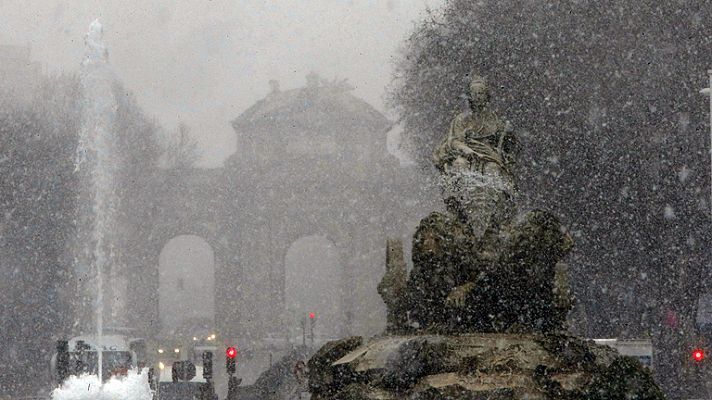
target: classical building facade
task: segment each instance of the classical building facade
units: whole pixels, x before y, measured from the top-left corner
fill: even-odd
[[[158,258],[161,248],[173,237],[184,234],[195,234],[208,242],[214,251],[216,283],[216,327],[222,336],[258,339],[266,335],[284,333],[293,322],[287,314],[290,300],[285,298],[285,287],[299,286],[301,282],[287,282],[286,259],[290,246],[301,238],[315,235],[325,238],[333,245],[338,261],[333,302],[338,303],[339,316],[335,318],[340,335],[378,333],[385,325],[385,309],[375,289],[384,271],[386,237],[409,238],[421,217],[436,206],[437,191],[412,167],[403,167],[386,149],[386,136],[393,124],[367,103],[355,97],[346,82],[325,82],[312,75],[304,88],[282,91],[274,84],[273,91],[231,122],[238,139],[237,151],[220,170],[194,170],[188,178],[172,180],[157,203],[155,220],[145,248],[135,253],[136,263],[146,266],[143,280],[132,297],[135,324],[150,332],[158,332],[158,326],[146,326],[145,321],[159,321],[156,295]]]

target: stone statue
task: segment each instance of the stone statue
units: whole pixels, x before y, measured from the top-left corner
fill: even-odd
[[[444,200],[448,210],[470,226],[477,235],[482,235],[485,229],[511,216],[512,200],[515,188],[512,170],[514,163],[516,143],[511,125],[498,117],[488,106],[490,95],[486,81],[481,77],[474,75],[469,87],[469,97],[470,109],[457,115],[452,121],[449,131],[435,150],[433,157],[435,165],[441,173],[441,185]]]
[[[412,255],[413,267],[407,277],[401,241],[387,240],[386,273],[377,288],[388,308],[388,321],[385,334],[365,342],[360,336],[327,343],[310,361],[310,392],[313,400],[340,399],[348,400],[405,399],[549,399],[556,400],[633,398],[663,400],[664,396],[645,367],[632,358],[620,357],[615,350],[573,336],[567,332],[566,317],[573,303],[568,284],[568,266],[562,261],[572,247],[573,241],[566,228],[554,214],[540,209],[517,213],[512,196],[514,189],[512,174],[514,141],[511,128],[486,107],[489,94],[484,78],[474,77],[470,86],[470,110],[455,117],[447,135],[435,151],[434,160],[441,175],[446,211],[432,213],[421,220],[413,237]]]
[[[394,322],[395,315],[402,319],[406,313],[395,311],[405,303],[409,312],[409,325],[415,330],[438,333],[487,332],[499,333],[510,332],[523,333],[550,332],[564,329],[571,302],[564,267],[556,266],[574,245],[565,228],[553,214],[540,210],[529,211],[515,218],[516,210],[512,198],[513,137],[511,128],[486,107],[489,94],[484,78],[475,75],[470,86],[471,110],[457,116],[435,154],[435,162],[441,174],[447,213],[434,212],[421,221],[413,237],[413,268],[406,282],[400,277],[405,266],[394,269],[390,261],[379,289],[389,309],[389,332],[392,324],[403,327],[403,321]],[[396,282],[394,271],[399,271],[397,287],[405,299],[394,298],[396,290],[386,290]]]
[[[557,263],[566,256],[573,246],[573,241],[566,229],[553,214],[538,209],[523,214],[513,225],[503,227],[500,236],[496,241],[498,250],[493,250],[494,259],[490,260],[482,256],[483,242],[477,249],[477,262],[468,267],[477,269],[468,273],[472,278],[462,285],[453,289],[445,302],[453,309],[452,314],[459,322],[450,330],[474,330],[482,332],[502,332],[515,333],[554,332],[566,329],[566,316],[569,310],[560,310],[570,304],[562,298],[568,295],[568,289],[557,274]]]
[[[454,170],[469,170],[500,175],[511,175],[511,167],[514,163],[514,157],[515,145],[512,127],[510,123],[501,119],[487,107],[490,97],[489,89],[484,78],[474,75],[470,84],[468,100],[470,105],[470,109],[457,115],[452,121],[448,133],[435,150],[433,157],[435,165],[442,173]]]

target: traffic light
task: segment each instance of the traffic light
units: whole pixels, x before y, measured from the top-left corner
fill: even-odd
[[[226,349],[226,369],[228,374],[231,375],[235,373],[236,369],[236,360],[237,352],[236,348],[231,346]]]
[[[704,350],[700,348],[697,348],[693,350],[692,354],[692,358],[695,362],[699,363],[703,361],[705,357],[705,355]]]

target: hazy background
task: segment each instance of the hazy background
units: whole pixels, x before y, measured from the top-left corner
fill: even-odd
[[[128,90],[134,92],[142,108],[157,118],[166,129],[173,130],[180,121],[190,126],[202,152],[199,167],[218,167],[235,149],[234,132],[228,123],[269,91],[268,80],[279,80],[282,89],[303,86],[306,74],[313,70],[326,79],[347,78],[355,88],[355,94],[382,111],[384,87],[391,81],[392,59],[399,45],[413,28],[413,22],[428,9],[440,6],[443,0],[203,0],[170,2],[137,0],[106,1],[86,0],[0,0],[0,44],[31,45],[33,60],[42,63],[46,72],[75,70],[85,53],[82,38],[92,20],[98,17],[103,24],[111,63]]]
[[[122,246],[115,259],[135,283],[161,265],[174,268],[173,288],[191,291],[189,266],[220,269],[215,283],[226,301],[243,302],[220,319],[232,330],[243,316],[253,337],[262,342],[281,318],[272,311],[282,307],[281,272],[287,274],[284,297],[300,298],[302,311],[335,304],[318,302],[314,286],[329,284],[329,271],[341,271],[358,286],[346,310],[375,328],[382,305],[374,290],[382,270],[386,233],[409,241],[419,219],[438,206],[410,200],[426,198],[432,151],[459,109],[473,69],[494,83],[493,109],[511,121],[522,144],[517,170],[522,210],[535,207],[553,211],[575,236],[576,246],[570,258],[570,283],[578,304],[571,314],[572,330],[584,337],[652,337],[657,377],[672,398],[711,398],[697,393],[700,380],[689,368],[689,346],[712,341],[712,320],[697,318],[698,306],[712,308],[712,237],[710,229],[709,98],[700,94],[712,61],[712,0],[685,2],[674,0],[525,1],[517,0],[369,0],[213,1],[203,0],[113,1],[0,0],[0,45],[31,46],[33,59],[48,73],[76,71],[84,55],[83,37],[93,19],[102,21],[112,67],[124,87],[116,86],[118,155],[129,161],[117,177],[119,219],[110,236]],[[8,349],[0,360],[0,391],[34,394],[31,380],[50,378],[47,366],[58,336],[93,326],[94,287],[76,284],[90,269],[77,257],[93,228],[88,178],[75,167],[76,149],[85,118],[79,76],[44,77],[23,58],[22,47],[0,48],[1,83],[17,84],[18,93],[0,91],[0,327],[0,341]],[[399,107],[404,140],[422,171],[360,161],[360,154],[377,154],[387,123],[344,92],[336,103],[284,108],[286,124],[308,119],[302,132],[317,140],[332,133],[340,148],[320,163],[320,146],[311,157],[296,157],[283,150],[283,123],[246,124],[253,137],[244,141],[266,157],[262,165],[237,156],[226,170],[193,170],[191,146],[174,146],[143,114],[153,115],[169,133],[185,122],[202,149],[201,167],[217,166],[236,149],[230,121],[269,92],[268,80],[279,79],[283,90],[304,86],[306,74],[313,70],[328,80],[348,78],[357,95],[383,111],[384,87],[392,81],[394,59],[399,59],[391,98]],[[132,315],[139,328],[153,324],[157,278],[132,287]],[[317,308],[320,330],[342,321]],[[444,2],[447,8],[432,18],[424,18],[427,7],[439,8]],[[117,274],[117,291],[129,288]],[[255,272],[243,283],[239,270]],[[300,336],[299,319],[290,322]],[[415,19],[422,20],[408,40]]]

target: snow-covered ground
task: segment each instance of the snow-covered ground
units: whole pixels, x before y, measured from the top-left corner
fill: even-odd
[[[112,378],[102,386],[99,385],[99,381],[97,375],[83,375],[78,377],[74,376],[70,377],[61,387],[54,390],[51,395],[52,400],[152,400],[152,393],[148,384],[147,369],[145,369],[139,373],[135,371],[129,373],[128,376],[120,379]]]

